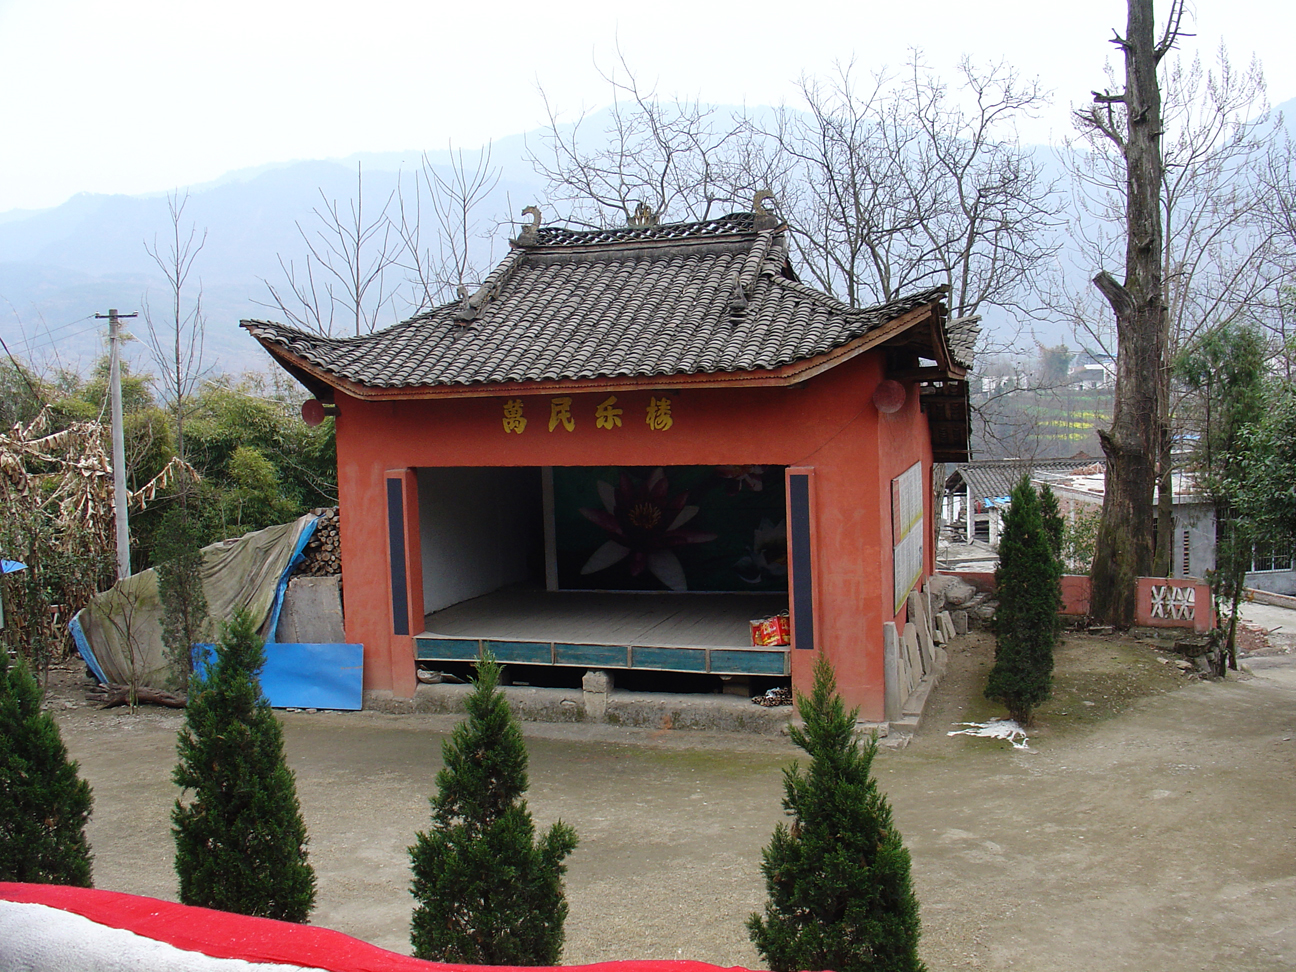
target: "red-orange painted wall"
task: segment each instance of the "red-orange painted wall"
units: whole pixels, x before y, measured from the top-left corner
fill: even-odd
[[[575,429],[549,428],[551,396],[519,395],[527,425],[521,434],[504,431],[504,397],[374,403],[338,395],[337,439],[347,640],[365,644],[365,687],[411,696],[416,685],[411,641],[392,634],[385,477],[400,469],[439,466],[513,466],[765,464],[813,468],[817,643],[834,665],[846,703],[861,706],[861,718],[883,719],[882,623],[893,620],[890,481],[916,462],[924,463],[925,526],[931,525],[930,439],[914,386],[900,412],[881,415],[870,399],[884,368],[880,352],[851,360],[795,388],[671,389],[667,379],[658,390],[616,394],[621,427],[596,428],[595,410],[608,394],[571,395]],[[671,398],[672,428],[655,432],[645,421],[650,396]],[[809,687],[813,653],[793,650],[793,681],[802,691]],[[417,504],[407,495],[406,508],[415,512],[415,529],[406,529],[411,574],[418,560]],[[421,605],[421,586],[410,585],[411,599]],[[925,544],[926,573],[931,572],[932,550]]]

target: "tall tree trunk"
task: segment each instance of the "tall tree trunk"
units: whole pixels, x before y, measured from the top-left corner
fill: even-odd
[[[1156,512],[1157,524],[1153,568],[1153,576],[1170,577],[1174,572],[1175,536],[1173,514],[1173,437],[1168,420],[1168,400],[1163,396],[1161,403],[1163,420],[1159,432],[1159,461],[1157,475]]]
[[[1126,131],[1122,140],[1126,167],[1126,265],[1123,285],[1104,270],[1093,281],[1111,306],[1116,318],[1118,353],[1114,411],[1111,429],[1098,431],[1108,461],[1105,494],[1092,574],[1091,613],[1099,621],[1126,628],[1135,622],[1137,577],[1149,574],[1153,565],[1154,490],[1163,424],[1161,387],[1165,353],[1166,310],[1162,285],[1162,229],[1160,199],[1163,177],[1160,143],[1162,125],[1157,63],[1173,39],[1173,29],[1159,45],[1154,40],[1153,0],[1128,0],[1127,36],[1115,40],[1125,53],[1126,89],[1120,96],[1096,96],[1100,102],[1125,104]]]

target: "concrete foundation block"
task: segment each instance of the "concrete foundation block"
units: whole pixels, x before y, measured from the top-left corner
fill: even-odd
[[[902,704],[905,697],[901,687],[900,638],[894,622],[887,622],[883,624],[884,644],[884,695],[885,717],[890,722],[900,718]]]
[[[944,642],[948,643],[952,641],[956,635],[955,629],[953,623],[950,613],[944,611],[936,616],[937,624],[939,629],[942,633]]]
[[[968,634],[969,627],[968,614],[966,610],[957,610],[949,612],[956,636]]]
[[[610,672],[603,670],[591,670],[586,672],[582,679],[582,691],[585,717],[587,721],[601,722],[606,720],[608,697],[613,687],[613,678]]]

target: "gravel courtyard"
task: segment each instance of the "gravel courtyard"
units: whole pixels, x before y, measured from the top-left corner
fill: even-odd
[[[1249,661],[1253,672],[1220,684],[1190,680],[1147,643],[1072,635],[1058,654],[1057,690],[1024,751],[998,741],[945,735],[956,723],[997,714],[979,695],[993,647],[987,635],[971,635],[958,644],[920,732],[906,749],[883,750],[874,766],[911,853],[924,926],[922,953],[930,969],[1116,970],[1291,969],[1296,962],[1296,656],[1279,650]],[[742,923],[764,901],[758,854],[780,816],[781,770],[799,752],[784,738],[528,723],[532,811],[541,827],[559,816],[576,827],[582,842],[569,861],[566,964],[634,958],[688,958],[723,965],[759,966]],[[408,952],[408,845],[428,820],[427,800],[452,716],[284,712],[286,744],[308,827],[320,894],[313,921],[401,952]],[[96,886],[175,900],[169,821],[178,711],[99,710],[83,704],[74,678],[50,696],[69,748],[96,792],[91,830]]]

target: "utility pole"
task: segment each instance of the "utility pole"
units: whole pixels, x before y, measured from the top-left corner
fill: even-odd
[[[131,575],[125,472],[124,443],[120,367],[120,319],[137,317],[136,313],[120,315],[115,308],[109,310],[108,315],[96,314],[97,319],[107,318],[109,322],[110,356],[110,377],[113,470],[117,560],[118,564],[117,576],[119,581]]]

